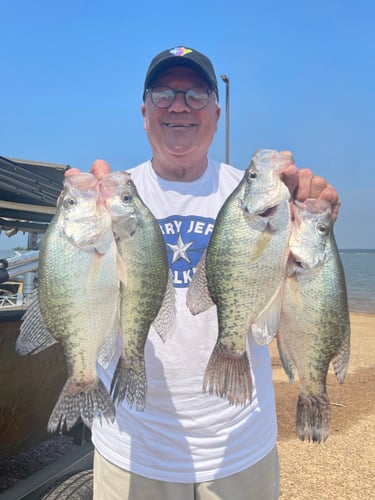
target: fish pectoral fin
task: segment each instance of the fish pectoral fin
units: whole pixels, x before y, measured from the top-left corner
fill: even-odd
[[[253,251],[253,255],[252,260],[255,261],[261,257],[264,253],[268,247],[274,236],[274,232],[271,228],[269,224],[267,223],[264,230],[261,235],[257,241]]]
[[[92,261],[89,270],[86,281],[86,290],[90,290],[97,287],[96,286],[98,281],[98,277],[101,273],[103,265],[103,255],[105,254],[101,254],[95,251],[93,255]]]
[[[169,274],[168,282],[162,305],[161,306],[157,315],[152,324],[152,326],[155,330],[162,340],[164,342],[174,334],[176,327],[176,302],[175,291],[172,280],[172,276]]]
[[[127,285],[127,269],[125,264],[118,252],[116,256],[117,268],[118,278],[126,287]]]
[[[193,315],[196,315],[207,310],[215,304],[209,292],[206,273],[205,269],[206,255],[205,251],[203,255],[199,262],[188,289],[186,303],[188,308]]]
[[[57,341],[51,334],[46,326],[40,309],[37,291],[35,291],[32,296],[31,301],[26,312],[23,317],[19,335],[16,342],[16,352],[21,355],[32,354],[36,354],[57,343]]]
[[[282,288],[281,286],[268,304],[258,316],[255,321],[251,326],[251,332],[257,344],[264,345],[270,344],[276,334],[279,325],[281,310],[281,292]]]

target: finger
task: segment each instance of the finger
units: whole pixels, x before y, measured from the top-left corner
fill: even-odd
[[[110,166],[105,160],[97,159],[92,163],[90,171],[99,180],[104,176],[110,173],[111,169]]]
[[[294,158],[293,153],[289,150],[281,150],[279,153],[285,156],[290,156],[292,164],[293,162],[294,164]]]
[[[332,209],[332,217],[334,221],[337,219],[341,202],[338,193],[335,188],[331,185],[327,183],[326,189],[322,190],[319,196],[319,198],[327,200],[331,205]]]
[[[298,179],[298,185],[295,191],[294,196],[295,199],[302,202],[311,197],[312,182],[314,175],[311,170],[306,168],[303,168],[298,171],[299,176]]]
[[[64,174],[64,176],[68,176],[77,174],[81,173],[80,169],[76,168],[71,168],[67,170],[66,170]]]
[[[293,195],[298,185],[299,179],[299,175],[297,167],[293,164],[290,164],[281,170],[280,175],[281,180],[285,183],[289,190],[291,194],[292,195]]]
[[[73,167],[68,169],[64,172],[64,177],[67,177],[73,175],[82,173],[81,172],[81,170],[77,168]],[[56,206],[60,205],[59,204],[62,192],[61,192],[57,198],[56,201]]]
[[[325,179],[319,176],[313,176],[310,186],[310,198],[319,198],[321,194],[327,187],[327,183]]]
[[[337,202],[333,205],[332,216],[333,221],[336,221],[338,217],[339,211],[341,204],[341,202],[339,198]]]
[[[323,177],[319,176],[315,176],[311,170],[305,168],[299,170],[299,178],[298,187],[296,191],[295,196],[298,201],[303,201],[308,198],[317,198],[320,196],[321,192],[325,190],[327,186],[327,182]]]

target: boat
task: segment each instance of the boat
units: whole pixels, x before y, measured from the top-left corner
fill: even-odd
[[[66,369],[61,346],[57,344],[35,356],[20,356],[16,353],[15,344],[18,335],[22,317],[26,311],[31,295],[37,287],[37,280],[39,245],[44,233],[56,210],[56,201],[62,188],[64,175],[70,165],[63,165],[5,158],[0,155],[0,230],[5,232],[10,237],[18,232],[28,233],[28,249],[9,258],[0,260],[0,459],[24,449],[46,437],[48,418],[66,377]]]
[[[56,203],[63,186],[64,174],[71,166],[59,164],[13,159],[0,156],[0,231],[11,237],[18,232],[27,233],[27,249],[15,252],[12,256],[0,259],[0,462],[21,453],[25,453],[52,436],[46,431],[49,417],[67,377],[67,370],[61,344],[56,344],[35,355],[21,356],[17,354],[15,347],[23,315],[26,311],[32,295],[37,289],[38,275],[39,247],[45,232],[56,211]],[[0,493],[2,498],[41,498],[41,491],[55,481],[69,473],[80,471],[92,463],[92,444],[88,442],[82,422],[69,433],[83,445],[81,450],[72,452],[72,456],[64,460],[51,471],[40,471],[27,481],[18,481],[15,487]]]

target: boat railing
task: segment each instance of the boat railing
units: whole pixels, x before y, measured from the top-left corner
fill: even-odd
[[[36,289],[36,279],[39,261],[39,250],[22,253],[10,258],[0,260],[0,309],[5,309],[27,305],[29,296]]]

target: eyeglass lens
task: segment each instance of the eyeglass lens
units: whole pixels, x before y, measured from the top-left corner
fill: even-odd
[[[183,94],[186,105],[193,110],[199,110],[208,105],[210,90],[198,87],[188,89],[184,91],[182,90],[177,90],[164,86],[151,89],[149,90],[153,104],[157,107],[163,109],[169,108],[174,101],[178,93]]]

